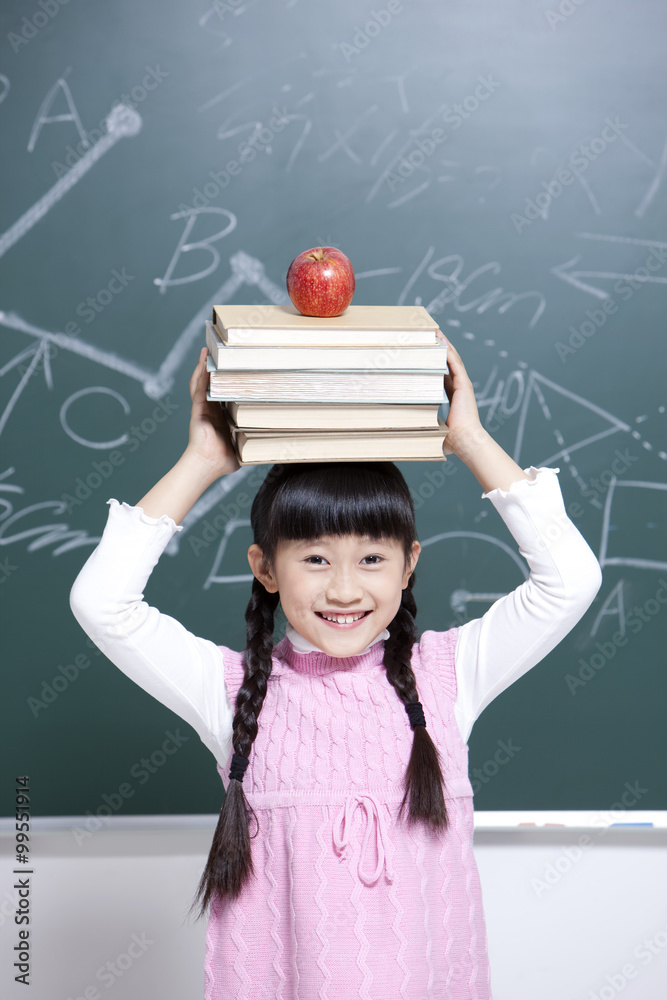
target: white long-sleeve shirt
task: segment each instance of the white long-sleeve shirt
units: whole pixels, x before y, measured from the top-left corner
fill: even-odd
[[[71,608],[80,625],[105,655],[131,679],[191,725],[222,766],[227,763],[231,750],[233,709],[225,685],[225,666],[221,649],[211,641],[191,634],[183,625],[143,601],[143,590],[158,560],[174,533],[183,529],[169,517],[151,518],[140,509],[112,499],[104,534],[77,577],[70,595]],[[467,743],[473,724],[486,706],[500,693],[542,659],[571,630],[593,601],[602,580],[596,556],[566,514],[555,469],[528,469],[529,479],[514,482],[508,491],[497,489],[482,495],[490,500],[511,532],[531,572],[526,582],[495,602],[483,616],[459,627],[455,658],[457,685],[455,717],[463,739]]]

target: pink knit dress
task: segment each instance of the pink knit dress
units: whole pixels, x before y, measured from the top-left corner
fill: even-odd
[[[412,661],[429,731],[441,754],[449,827],[440,835],[397,818],[413,735],[405,709],[386,677],[382,662],[384,643],[379,641],[360,657],[334,658],[319,652],[297,653],[287,638],[275,646],[272,672],[243,788],[259,822],[259,834],[251,841],[255,875],[235,902],[213,903],[207,935],[206,1000],[357,1000],[489,1000],[491,995],[480,884],[472,849],[473,809],[466,748],[453,715],[457,688],[454,661],[457,629],[445,633],[426,631],[414,649]],[[233,704],[243,677],[242,654],[223,647],[226,686]],[[226,783],[229,766],[221,774]]]

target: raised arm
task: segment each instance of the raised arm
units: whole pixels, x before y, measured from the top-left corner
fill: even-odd
[[[232,445],[229,432],[219,403],[208,402],[206,398],[207,375],[206,370],[206,348],[202,348],[197,365],[190,380],[190,392],[192,403],[188,444],[184,453],[172,468],[137,504],[150,517],[158,518],[165,514],[180,523],[202,493],[221,476],[235,471],[240,467]]]
[[[190,383],[192,407],[187,448],[174,467],[134,506],[111,500],[107,524],[101,540],[81,570],[70,592],[70,606],[80,626],[113,663],[146,691],[192,725],[220,763],[225,763],[230,751],[233,713],[224,683],[224,665],[221,650],[214,643],[194,635],[174,619],[143,601],[143,590],[168,541],[180,530],[178,524],[205,489],[221,476],[239,467],[219,405],[206,403],[206,349],[202,350]]]
[[[458,631],[456,655],[457,693],[455,712],[461,734],[466,742],[476,718],[497,695],[541,660],[567,635],[592,603],[601,583],[600,567],[592,550],[566,513],[555,469],[521,469],[481,425],[472,384],[457,350],[440,334],[447,347],[448,374],[444,384],[450,403],[444,452],[457,455],[470,469],[511,532],[531,572],[525,583],[493,604],[482,617],[464,624]]]
[[[472,384],[459,354],[449,341],[441,334],[440,338],[448,345],[447,358],[449,374],[445,376],[445,388],[449,401],[449,414],[446,422],[448,429],[444,449],[445,454],[454,454],[462,460],[475,476],[486,493],[498,488],[507,491],[512,483],[527,478],[526,474],[490,435],[483,427],[480,420]]]

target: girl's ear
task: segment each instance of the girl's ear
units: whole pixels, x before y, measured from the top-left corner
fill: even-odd
[[[271,570],[267,565],[265,561],[263,551],[257,544],[253,543],[248,550],[247,557],[252,572],[256,579],[258,579],[269,593],[276,593],[278,590],[277,582]]]
[[[410,577],[416,566],[421,550],[421,546],[418,541],[414,541],[412,545],[412,549],[410,561],[403,574],[402,589],[406,589]]]

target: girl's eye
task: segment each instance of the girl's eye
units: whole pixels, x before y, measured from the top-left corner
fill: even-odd
[[[305,562],[314,565],[324,565],[325,561],[324,557],[317,555],[310,555],[312,556],[306,557]]]
[[[377,565],[383,561],[383,557],[373,554],[363,558],[365,563],[367,560],[370,565]]]

